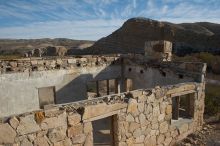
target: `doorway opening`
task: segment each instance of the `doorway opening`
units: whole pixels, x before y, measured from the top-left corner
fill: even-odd
[[[97,120],[92,122],[93,130],[93,140],[94,146],[114,146],[115,144],[114,135],[115,133],[115,121],[114,121],[116,117],[116,115],[112,115],[114,116],[110,116],[102,119]]]

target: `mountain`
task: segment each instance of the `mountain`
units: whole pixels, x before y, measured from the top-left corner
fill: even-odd
[[[129,53],[144,53],[144,45],[146,41],[155,40],[165,40],[172,41],[174,45],[173,49],[173,53],[177,54],[177,55],[181,56],[192,53],[201,52],[210,52],[214,54],[220,54],[220,24],[216,24],[207,22],[187,23],[176,24],[168,22],[162,22],[145,18],[131,18],[124,23],[121,28],[120,28],[108,36],[100,39],[92,46],[86,49],[90,54],[94,54]]]
[[[21,55],[28,51],[38,48],[42,47],[53,46],[64,46],[68,49],[68,53],[71,54],[72,52],[72,54],[76,53],[85,48],[90,46],[94,43],[93,41],[81,40],[76,40],[63,38],[59,38],[53,39],[45,38],[43,39],[0,39],[0,55],[13,55],[11,54],[17,55]]]
[[[207,22],[187,23],[176,24],[168,22],[162,22],[150,19],[144,18],[131,18],[124,23],[120,28],[111,34],[106,37],[102,38],[96,42],[91,41],[79,40],[75,40],[63,38],[51,39],[46,38],[44,39],[31,39],[27,40],[23,39],[18,39],[14,40],[10,39],[0,39],[0,55],[15,54],[25,54],[23,53],[36,48],[51,46],[65,46],[68,50],[67,55],[99,54],[107,54],[130,53],[144,53],[144,45],[146,41],[155,40],[167,40],[173,42],[173,53],[179,56],[183,56],[187,54],[201,52],[208,52],[220,55],[220,24],[211,23]]]

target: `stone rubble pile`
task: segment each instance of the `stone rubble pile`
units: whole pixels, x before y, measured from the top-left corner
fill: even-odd
[[[189,135],[176,145],[179,146],[218,146],[220,145],[220,141],[219,140],[215,140],[215,136],[211,136],[216,134],[215,133],[216,126],[214,125],[205,124],[202,129],[201,131],[197,131]]]

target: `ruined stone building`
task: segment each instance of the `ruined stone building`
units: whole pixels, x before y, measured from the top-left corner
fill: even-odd
[[[0,60],[0,145],[27,146],[82,146],[103,145],[126,146],[164,146],[173,145],[195,131],[200,129],[203,123],[204,101],[204,96],[206,64],[197,62],[175,62],[171,61],[172,43],[164,41],[156,41],[145,43],[145,55],[129,54],[109,56],[89,56],[57,58],[29,58],[14,60]]]

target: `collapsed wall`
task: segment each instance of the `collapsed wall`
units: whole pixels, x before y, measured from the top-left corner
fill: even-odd
[[[0,90],[6,92],[0,92],[0,100],[2,101],[0,104],[0,117],[5,116],[16,114],[39,109],[41,105],[40,101],[40,94],[43,93],[42,97],[44,98],[50,97],[54,98],[52,102],[57,104],[64,103],[82,100],[87,99],[86,84],[88,81],[97,80],[102,80],[108,78],[117,78],[120,74],[120,64],[116,57],[89,57],[85,58],[81,58],[47,59],[25,59],[10,61],[0,61],[1,66],[2,74],[0,74]]]
[[[182,62],[170,62],[169,59],[162,62],[157,55],[152,59],[148,57],[140,55],[124,55],[117,57],[111,57],[101,56],[97,57],[67,58],[61,58],[25,59],[10,61],[5,60],[0,62],[1,69],[0,82],[0,90],[6,92],[0,92],[0,98],[1,102],[0,111],[0,145],[10,145],[47,146],[51,145],[56,146],[60,145],[69,146],[73,145],[82,146],[82,145],[89,146],[102,142],[109,145],[129,146],[138,145],[144,145],[148,146],[162,145],[166,146],[173,145],[195,131],[200,130],[203,123],[204,104],[205,92],[205,80],[206,64],[202,63]],[[103,123],[109,123],[109,125],[104,125],[104,129],[100,129]],[[111,141],[105,141],[108,134]],[[97,124],[101,119],[101,123]]]
[[[157,60],[159,59],[163,61],[171,61],[172,55],[172,42],[163,40],[158,40],[160,41],[156,40],[158,41],[149,41],[145,42],[145,49],[144,47],[145,56],[147,56],[149,58],[157,58]]]
[[[35,59],[25,59],[10,61],[0,61],[2,73],[0,76],[0,90],[5,92],[0,92],[0,100],[2,101],[0,104],[0,117],[3,117],[35,110],[42,108],[44,104],[58,104],[71,102],[88,99],[88,83],[94,83],[96,87],[99,83],[99,89],[103,86],[99,82],[107,82],[111,80],[115,80],[113,86],[118,90],[113,92],[115,93],[127,91],[126,86],[130,83],[126,82],[130,79],[132,87],[130,90],[150,88],[160,85],[169,85],[187,82],[204,82],[205,67],[202,63],[166,62],[148,62],[142,56],[137,55],[137,56],[106,57],[105,56],[97,57],[67,58],[60,59],[60,58],[55,59],[51,58]]]
[[[0,125],[0,144],[31,145],[47,146],[52,145],[62,145],[66,146],[77,145],[82,145],[89,146],[93,145],[93,139],[94,139],[92,123],[99,119],[112,116],[113,120],[112,134],[114,138],[114,145],[126,146],[139,145],[153,146],[154,145],[162,145],[166,146],[174,144],[188,135],[193,132],[200,129],[203,123],[204,101],[204,83],[184,83],[176,85],[157,87],[150,89],[144,89],[113,95],[82,101],[59,105],[46,106],[44,110],[35,111],[3,119]],[[191,116],[190,118],[179,118],[174,120],[174,103],[173,98],[184,95],[188,95],[190,100],[187,108],[188,112]]]

